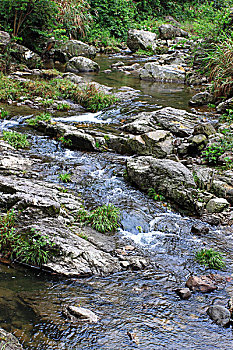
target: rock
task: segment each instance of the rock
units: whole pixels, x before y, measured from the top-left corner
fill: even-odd
[[[205,276],[190,276],[187,281],[186,284],[187,287],[192,291],[199,291],[203,293],[206,293],[214,291],[217,287],[216,285],[209,277]]]
[[[73,306],[69,306],[68,305],[67,310],[71,315],[75,316],[75,318],[81,321],[85,321],[93,323],[95,323],[97,322],[99,318],[98,317],[95,313],[90,310],[86,308]]]
[[[214,99],[213,95],[206,91],[195,94],[191,99],[190,98],[189,105],[193,106],[197,106],[206,105],[214,101]]]
[[[205,235],[209,233],[209,227],[206,226],[201,224],[194,224],[193,226],[192,224],[191,232],[198,235]]]
[[[9,350],[23,350],[23,348],[20,344],[16,337],[4,330],[5,329],[0,328],[0,349]]]
[[[191,297],[191,293],[189,288],[180,288],[175,290],[176,293],[181,299],[186,300],[190,298]]]
[[[173,149],[172,140],[172,136],[169,131],[161,130],[155,130],[157,131],[152,131],[141,135],[142,139],[146,142],[145,143],[147,150],[147,154],[151,154],[158,158],[164,158],[168,155],[172,153]]]
[[[11,40],[10,36],[7,32],[1,31],[0,32],[0,53],[4,53],[8,45],[10,44]]]
[[[73,73],[69,72],[65,73],[64,73],[62,77],[64,79],[70,80],[72,82],[76,84],[79,84],[84,82],[83,78]]]
[[[98,64],[90,59],[85,57],[80,56],[78,57],[74,57],[68,61],[66,68],[66,71],[74,73],[84,72],[99,71],[100,68]]]
[[[219,213],[223,211],[227,208],[229,207],[229,202],[224,198],[213,198],[207,203],[206,208],[209,214],[210,213]]]
[[[191,172],[181,163],[165,159],[161,160],[150,156],[132,158],[127,160],[127,170],[129,179],[141,189],[147,192],[149,188],[154,188],[156,192],[162,195],[178,204],[182,207],[195,211],[195,204],[192,194],[191,196],[192,191],[196,186]]]
[[[135,52],[140,49],[145,50],[151,48],[149,49],[155,50],[157,46],[155,41],[157,37],[156,34],[148,31],[132,29],[128,31],[127,45],[132,52]]]
[[[229,310],[223,306],[219,305],[213,305],[208,308],[207,313],[213,321],[217,324],[221,326],[226,326],[230,321],[230,319],[231,315]]]
[[[182,66],[176,65],[159,65],[158,63],[154,62],[149,62],[145,64],[145,66],[141,69],[140,74],[140,79],[145,80],[160,81],[165,82],[169,82],[184,83],[185,81],[185,77],[186,75],[185,70]]]
[[[189,36],[187,32],[170,24],[164,24],[159,27],[159,37],[162,39],[172,39],[176,37],[185,37],[187,38]]]
[[[119,68],[124,66],[125,64],[123,62],[119,61],[119,62],[112,64],[111,67],[112,70],[118,70]]]
[[[196,135],[199,134],[203,134],[207,136],[207,137],[212,135],[216,133],[216,131],[212,124],[208,123],[201,123],[197,125],[194,128],[194,133],[192,134]]]
[[[27,65],[27,67],[32,68],[38,68],[42,63],[40,56],[27,48],[25,46],[21,45],[15,43],[15,44],[12,45],[12,48],[11,55],[17,60],[21,63]]]
[[[69,61],[71,58],[81,56],[94,59],[96,55],[96,49],[95,47],[82,42],[77,40],[68,40],[66,43],[61,45],[60,48],[56,49],[54,53],[55,60],[59,61],[64,63]]]
[[[230,98],[220,103],[216,108],[217,112],[223,113],[226,112],[227,109],[233,109],[233,97]]]

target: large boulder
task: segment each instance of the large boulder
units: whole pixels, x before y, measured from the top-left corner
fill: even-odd
[[[12,47],[11,55],[20,63],[27,65],[31,69],[40,67],[42,62],[40,56],[27,48],[25,46],[17,44],[14,44]]]
[[[162,39],[172,39],[176,37],[188,37],[188,33],[185,31],[181,29],[170,24],[164,24],[159,27],[159,37]]]
[[[159,65],[158,63],[154,62],[149,62],[145,64],[145,66],[141,69],[140,74],[140,79],[145,80],[159,81],[166,82],[170,82],[183,83],[185,82],[186,74],[185,70],[182,66],[176,65]]]
[[[1,31],[0,32],[0,53],[3,53],[6,49],[8,45],[9,45],[11,40],[10,36],[7,32]]]
[[[156,38],[157,38],[156,34],[148,31],[132,29],[128,31],[127,45],[132,52],[135,52],[140,49],[144,50],[149,49],[155,50],[157,45],[156,44]]]
[[[68,62],[71,58],[79,56],[81,56],[89,58],[95,58],[96,54],[96,50],[95,47],[82,42],[77,40],[70,40],[65,43],[61,45],[57,50],[56,48],[54,55],[56,60],[63,62]]]
[[[140,157],[128,159],[127,164],[127,173],[132,182],[136,184],[141,189],[147,192],[149,188],[153,188],[158,193],[162,195],[176,203],[181,207],[186,208],[191,210],[195,210],[195,205],[192,194],[192,189],[196,188],[192,173],[181,163],[165,159],[159,159],[149,156],[140,156]]]
[[[74,57],[71,59],[69,61],[66,67],[66,71],[74,73],[85,72],[99,71],[100,68],[98,64],[90,59],[85,57],[80,56],[78,57]]]

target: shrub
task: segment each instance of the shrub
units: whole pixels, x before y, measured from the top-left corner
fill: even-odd
[[[26,121],[28,125],[33,126],[38,126],[38,125],[40,121],[45,121],[43,122],[49,123],[51,120],[51,115],[48,113],[41,113],[41,114],[33,118],[27,119]]]
[[[202,156],[208,163],[213,164],[217,164],[219,160],[219,157],[228,151],[231,151],[233,147],[233,137],[231,133],[228,129],[225,129],[221,132],[225,135],[217,141],[213,143],[206,147],[206,149],[202,152]]]
[[[28,232],[24,232],[20,233],[16,231],[15,226],[16,214],[13,210],[6,212],[8,213],[0,217],[0,250],[3,256],[12,259],[16,259],[20,261],[20,262],[34,264],[38,266],[47,263],[48,259],[56,252],[54,245],[48,238],[49,237],[43,235],[38,231],[32,229]]]
[[[202,249],[196,253],[195,257],[198,262],[206,267],[214,269],[222,269],[226,266],[223,260],[222,254],[212,249]]]
[[[114,231],[115,230],[119,227],[120,213],[119,209],[114,206],[115,205],[109,204],[108,205],[104,205],[96,208],[89,213],[85,210],[80,210],[78,214],[77,220],[80,222],[84,222],[85,224],[89,224],[96,230],[103,233],[108,232]]]
[[[16,149],[23,148],[27,148],[29,145],[29,143],[27,139],[27,135],[26,135],[12,131],[3,131],[3,137],[4,141],[8,142],[10,145]]]

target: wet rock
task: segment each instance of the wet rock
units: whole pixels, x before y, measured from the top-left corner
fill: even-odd
[[[67,72],[77,73],[82,72],[86,72],[99,71],[100,68],[98,64],[90,59],[85,57],[79,56],[80,57],[75,57],[71,58],[67,64],[66,69]]]
[[[204,276],[190,276],[186,283],[186,286],[192,291],[199,291],[203,293],[206,293],[214,291],[217,287],[215,283],[209,277],[202,275]]]
[[[170,24],[164,24],[159,27],[159,37],[164,40],[165,39],[172,39],[176,37],[188,37],[188,33],[185,31]]]
[[[140,74],[140,79],[145,80],[157,81],[168,82],[184,83],[185,81],[186,74],[185,70],[182,66],[176,65],[160,65],[155,62],[149,62],[145,64],[145,66],[141,69]]]
[[[218,105],[216,109],[218,113],[219,112],[222,113],[226,112],[227,109],[232,109],[233,107],[233,97],[230,98],[222,102]]]
[[[0,328],[0,349],[9,350],[23,350],[23,348],[20,344],[16,337],[4,330],[5,329]]]
[[[10,36],[7,32],[1,31],[0,32],[0,53],[3,53],[6,49],[9,44],[10,44],[11,40]]]
[[[83,42],[76,40],[69,40],[64,44],[62,44],[60,48],[56,49],[54,53],[55,59],[55,60],[60,61],[64,63],[69,61],[70,59],[74,57],[81,56],[94,59],[96,55],[96,50],[94,46],[89,45]]]
[[[140,157],[128,159],[127,164],[127,170],[129,179],[141,189],[145,191],[152,187],[157,193],[161,194],[175,202],[182,207],[195,210],[195,203],[191,194],[192,189],[196,187],[192,174],[183,164],[170,160],[165,159],[161,160],[150,156]]]
[[[206,105],[214,101],[214,99],[213,95],[206,91],[195,94],[190,100],[189,103],[192,106],[197,106]]]
[[[191,297],[191,293],[189,288],[180,288],[175,290],[176,293],[181,299],[186,300],[190,298]]]
[[[197,125],[194,128],[194,135],[201,134],[203,134],[207,136],[207,137],[216,133],[216,131],[213,125],[209,123],[201,123]]]
[[[41,60],[40,56],[35,53],[24,46],[15,43],[12,47],[11,55],[20,63],[27,65],[30,68],[38,68],[38,66],[40,66],[42,61]]]
[[[78,320],[85,322],[95,323],[98,322],[98,317],[95,313],[90,310],[86,308],[73,306],[68,306],[67,309],[68,313],[73,316]]]
[[[113,70],[117,70],[122,67],[126,65],[121,61],[120,61],[118,62],[117,62],[111,65],[111,69]]]
[[[206,226],[201,224],[194,224],[193,226],[192,224],[191,232],[197,235],[205,235],[209,233],[209,227]]]
[[[132,29],[128,31],[127,45],[132,52],[135,52],[140,49],[145,50],[149,48],[152,48],[152,50],[155,50],[157,45],[156,46],[156,41],[155,43],[157,37],[156,34],[148,31]]]
[[[213,198],[207,203],[206,208],[209,213],[219,213],[223,211],[227,208],[229,207],[229,202],[224,198]]]
[[[207,313],[213,321],[217,324],[221,326],[225,326],[230,322],[230,318],[231,316],[230,311],[223,306],[219,305],[213,305],[208,308]]]

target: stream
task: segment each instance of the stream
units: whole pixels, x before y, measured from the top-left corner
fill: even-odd
[[[166,203],[156,202],[129,184],[124,177],[125,164],[127,156],[118,155],[110,152],[96,153],[73,151],[64,148],[55,141],[35,131],[28,128],[24,118],[36,112],[26,107],[5,106],[14,117],[10,121],[0,122],[0,128],[10,128],[27,134],[31,147],[25,153],[42,161],[33,171],[38,172],[38,178],[50,182],[59,183],[58,174],[63,171],[72,172],[72,182],[65,185],[68,189],[81,194],[86,208],[92,209],[99,205],[111,203],[119,207],[122,214],[121,227],[118,234],[126,239],[132,240],[131,244],[138,245],[152,261],[152,267],[143,271],[124,272],[105,277],[93,277],[81,279],[58,279],[38,271],[31,271],[23,266],[16,269],[0,264],[0,326],[16,335],[22,343],[25,350],[65,349],[98,350],[141,349],[145,350],[216,349],[223,350],[232,348],[232,329],[220,327],[213,323],[206,313],[206,308],[216,300],[226,301],[233,289],[231,282],[209,294],[196,293],[188,300],[181,300],[173,290],[184,285],[191,273],[206,274],[205,269],[195,262],[194,257],[196,251],[206,246],[223,252],[228,270],[218,274],[229,277],[233,272],[231,258],[233,253],[232,234],[229,229],[209,226],[209,233],[200,238],[191,233],[191,226],[200,220],[179,214]],[[103,73],[111,64],[120,60],[129,64],[137,62],[146,63],[131,56],[114,55],[109,57],[99,55],[96,60],[102,69],[99,74],[85,74],[86,79],[117,88],[126,86],[139,91],[133,102],[126,101],[107,110],[97,113],[58,113],[54,119],[70,124],[83,123],[92,128],[98,127],[104,130],[118,124],[120,120],[142,111],[150,111],[167,106],[189,110],[188,102],[194,91],[184,85],[155,83],[143,81],[119,72]],[[63,318],[63,306],[68,304],[79,305],[90,309],[98,315],[99,323],[73,325]],[[22,303],[22,298],[34,301],[34,310]],[[40,311],[40,317],[34,312],[37,307]]]

